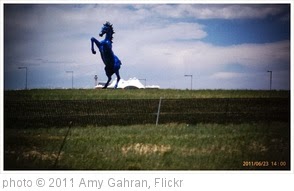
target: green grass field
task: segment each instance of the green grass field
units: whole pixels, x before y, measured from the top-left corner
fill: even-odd
[[[289,91],[208,90],[189,91],[185,90],[46,90],[4,91],[4,170],[39,169],[100,170],[290,170],[290,152]],[[164,98],[162,108],[163,116],[159,119],[165,123],[155,126],[155,117],[151,112],[152,124],[144,121],[146,116],[150,116],[146,108],[153,112],[157,111],[159,96]],[[117,125],[102,125],[101,120],[106,119],[113,121],[120,115],[125,116],[114,123]],[[69,128],[69,122],[73,122],[68,135],[64,140]],[[203,118],[205,122],[198,121],[194,117]],[[114,115],[116,108],[120,108],[118,113]],[[141,119],[132,118],[140,115]],[[128,120],[135,120],[130,125]],[[231,116],[230,120],[222,119]],[[144,105],[138,105],[141,101]],[[59,156],[60,149],[63,144],[62,149]],[[123,119],[128,116],[132,117]],[[181,117],[177,118],[181,113]]]
[[[75,170],[79,169],[88,170],[137,170],[141,169],[146,170],[237,170],[254,169],[258,170],[267,169],[278,170],[285,169],[289,169],[289,131],[287,123],[263,123],[251,124],[228,124],[224,125],[214,124],[208,124],[188,125],[184,124],[152,125],[117,126],[103,127],[96,127],[92,126],[84,127],[72,127],[62,150],[57,164],[55,164],[58,153],[68,129],[69,128],[47,128],[18,130],[12,129],[5,130],[5,138],[7,146],[5,152],[5,169],[68,169]]]
[[[66,90],[58,89],[54,90],[46,89],[37,89],[35,90],[29,90],[7,91],[3,92],[6,98],[20,100],[18,99],[31,100],[78,100],[101,99],[158,99],[161,97],[165,99],[169,99],[204,98],[274,98],[278,97],[281,98],[285,98],[289,97],[290,93],[289,91],[268,91],[246,90],[192,90],[194,91],[186,90],[160,89],[136,89],[132,90],[116,89],[98,89],[70,89]]]

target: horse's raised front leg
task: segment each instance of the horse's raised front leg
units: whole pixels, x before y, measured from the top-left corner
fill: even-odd
[[[100,42],[98,40],[93,37],[91,39],[91,49],[93,54],[96,54],[96,52],[94,48],[94,42],[98,48],[100,44]]]

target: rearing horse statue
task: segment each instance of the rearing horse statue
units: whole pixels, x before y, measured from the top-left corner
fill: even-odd
[[[108,78],[108,80],[103,89],[107,88],[108,85],[111,80],[111,76],[115,73],[117,77],[117,81],[114,88],[117,88],[120,78],[119,71],[121,63],[121,62],[116,55],[115,56],[112,50],[112,42],[114,31],[112,26],[113,25],[108,22],[106,22],[103,26],[99,35],[101,38],[105,33],[105,39],[99,42],[98,40],[93,37],[91,39],[91,49],[93,54],[97,54],[94,48],[94,42],[98,48],[100,52],[101,57],[105,65],[105,71]]]

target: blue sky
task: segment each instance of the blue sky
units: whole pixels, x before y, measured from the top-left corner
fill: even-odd
[[[65,71],[74,71],[74,88],[94,88],[94,75],[98,75],[98,81],[106,81],[103,64],[99,54],[93,55],[90,48],[90,40],[92,36],[102,40],[98,35],[103,24],[107,21],[112,22],[115,32],[113,42],[113,50],[123,63],[120,72],[123,79],[133,78],[146,79],[147,85],[158,85],[163,88],[172,88],[183,89],[190,88],[190,79],[183,75],[193,74],[193,89],[269,89],[269,70],[273,71],[273,89],[290,89],[290,4],[158,4],[33,4],[27,5],[8,4],[4,6],[4,89],[23,89],[25,85],[25,70],[18,68],[24,66],[28,68],[28,88],[71,88],[71,75]]]

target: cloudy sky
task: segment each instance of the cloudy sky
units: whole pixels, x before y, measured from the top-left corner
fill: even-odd
[[[25,85],[25,70],[18,67],[28,67],[28,88],[71,88],[71,75],[65,71],[74,71],[74,88],[94,88],[94,75],[98,75],[99,81],[106,81],[103,64],[99,54],[93,55],[90,48],[90,38],[95,37],[99,40],[103,40],[98,35],[103,24],[107,21],[112,22],[115,32],[113,42],[113,51],[119,57],[123,64],[120,71],[122,78],[126,80],[133,77],[146,80],[147,85],[158,85],[162,88],[172,88],[183,89],[190,88],[190,78],[183,75],[193,75],[193,89],[269,89],[270,74],[268,70],[273,71],[273,81],[272,88],[277,89],[290,89],[290,5],[258,4],[94,4],[30,4],[24,5],[4,4],[4,89],[23,89]]]

